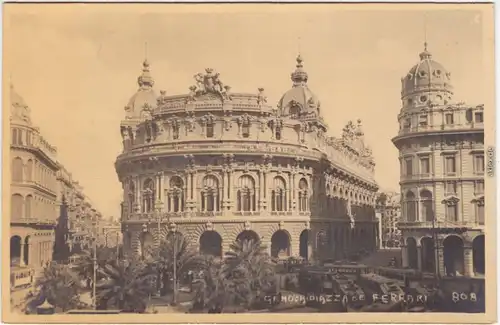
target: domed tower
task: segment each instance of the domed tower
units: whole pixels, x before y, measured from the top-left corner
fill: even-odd
[[[278,258],[293,256],[312,257],[341,256],[348,248],[369,249],[374,247],[375,235],[373,204],[377,187],[373,178],[374,164],[369,149],[363,145],[361,127],[351,123],[341,139],[326,136],[326,127],[320,115],[320,102],[307,86],[308,77],[299,56],[296,70],[292,75],[293,87],[284,94],[276,108],[269,104],[263,88],[258,88],[255,93],[234,92],[219,73],[210,67],[194,75],[194,83],[187,94],[169,95],[163,90],[153,103],[152,92],[148,92],[146,103],[154,107],[145,115],[137,115],[138,110],[130,109],[134,117],[122,122],[123,152],[117,158],[115,166],[124,191],[122,225],[125,250],[132,254],[147,254],[167,236],[174,233],[185,237],[191,245],[205,254],[222,255],[236,239],[259,239],[268,247],[272,256]]]
[[[450,274],[471,276],[484,271],[484,146],[483,105],[471,107],[454,101],[450,72],[441,64],[433,59],[425,44],[424,51],[420,55],[420,60],[402,79],[402,89],[401,93],[402,107],[398,117],[399,133],[392,141],[399,151],[402,212],[402,219],[399,225],[403,238],[402,258],[404,266],[445,275]]]

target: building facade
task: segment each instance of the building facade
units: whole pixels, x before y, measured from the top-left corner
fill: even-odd
[[[402,251],[403,265],[429,272],[435,272],[441,275],[459,275],[472,276],[484,273],[484,148],[483,105],[471,106],[455,101],[450,73],[441,64],[434,60],[425,45],[425,49],[420,55],[420,60],[402,79],[402,107],[398,118],[400,129],[393,142],[398,149],[401,169],[400,180],[402,203],[402,220],[398,225],[402,232],[404,243]]]
[[[63,197],[69,198],[74,187],[71,175],[57,160],[57,149],[46,140],[31,120],[30,109],[11,84],[10,89],[10,102],[11,106],[10,123],[10,161],[11,181],[10,228],[11,232],[10,241],[11,288],[21,287],[32,282],[35,272],[40,269],[48,262],[52,261],[55,241],[55,231],[61,221],[63,206]]]
[[[143,72],[138,79],[139,89],[125,108],[126,118],[122,121],[123,153],[117,157],[116,170],[123,187],[122,224],[124,250],[130,254],[144,255],[171,232],[181,233],[190,244],[204,253],[221,256],[236,239],[261,239],[274,257],[301,256],[309,258],[338,257],[364,249],[371,250],[375,248],[377,229],[374,206],[378,187],[374,180],[374,163],[370,149],[364,144],[361,124],[347,123],[341,138],[327,136],[327,127],[320,114],[320,102],[307,86],[308,75],[298,56],[296,70],[290,75],[294,86],[282,96],[276,108],[269,105],[262,87],[254,94],[232,92],[231,87],[222,83],[220,75],[211,69],[195,75],[196,85],[190,86],[188,95],[168,95],[163,90],[157,97],[147,61],[143,65]]]
[[[401,231],[398,227],[398,223],[400,222],[401,214],[401,197],[399,193],[391,192],[383,192],[378,195],[376,206],[376,211],[380,214],[381,242],[381,246],[384,248],[393,248],[400,247],[401,241]]]

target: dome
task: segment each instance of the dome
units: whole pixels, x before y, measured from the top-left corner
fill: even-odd
[[[443,65],[433,59],[431,54],[427,49],[427,43],[423,51],[420,55],[420,61],[410,69],[406,76],[401,79],[402,83],[402,92],[403,106],[413,106],[433,104],[438,105],[444,105],[452,100],[453,90],[451,83],[451,74]]]
[[[130,119],[142,118],[145,114],[149,114],[151,110],[155,108],[157,103],[157,96],[153,89],[154,81],[150,74],[149,63],[146,59],[143,63],[143,71],[137,80],[139,87],[137,91],[130,99],[125,109],[127,113],[125,118]]]
[[[30,110],[24,100],[15,90],[12,84],[10,84],[10,91],[11,113],[11,120],[16,122],[21,123],[31,124],[30,114]]]
[[[282,96],[278,103],[278,108],[283,116],[290,115],[299,115],[315,113],[319,115],[320,106],[320,102],[317,96],[309,89],[307,84],[308,78],[308,74],[303,68],[301,55],[299,55],[296,60],[297,61],[296,70],[291,75],[291,79],[293,82],[293,87]]]

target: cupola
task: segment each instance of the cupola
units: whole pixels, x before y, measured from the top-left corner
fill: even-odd
[[[291,79],[293,83],[292,88],[283,95],[278,103],[278,110],[282,116],[291,116],[298,117],[304,115],[314,114],[319,116],[320,110],[320,103],[317,97],[309,88],[307,84],[308,80],[308,73],[304,70],[302,57],[299,54],[296,60],[296,70],[291,75]]]
[[[453,88],[451,82],[451,73],[447,71],[443,65],[433,59],[432,55],[427,48],[427,42],[424,45],[424,51],[419,54],[420,61],[410,69],[406,76],[401,78],[402,84],[402,89],[401,96],[403,109],[416,107],[445,105],[452,101],[453,93]]]
[[[130,99],[128,103],[125,107],[126,115],[126,119],[140,119],[147,115],[149,115],[156,106],[158,96],[155,93],[153,89],[154,84],[154,80],[150,73],[150,67],[149,63],[146,59],[143,64],[142,74],[137,78],[137,82],[139,87],[137,91]]]

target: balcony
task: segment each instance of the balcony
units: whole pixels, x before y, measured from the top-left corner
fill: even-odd
[[[45,219],[31,218],[17,218],[10,221],[11,224],[16,225],[37,226],[49,226],[51,227],[56,225],[56,221],[54,220]]]
[[[453,124],[429,125],[420,125],[413,127],[404,127],[399,130],[398,137],[418,133],[431,133],[445,131],[451,132],[456,131],[467,131],[484,130],[484,123],[473,123],[457,124]]]
[[[458,228],[462,227],[473,228],[484,225],[485,224],[480,222],[462,221],[434,221],[436,222],[428,221],[418,221],[410,222],[406,221],[402,221],[397,223],[397,228],[410,229],[417,229],[421,228],[421,229],[444,228]]]

